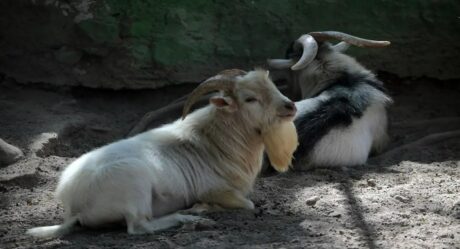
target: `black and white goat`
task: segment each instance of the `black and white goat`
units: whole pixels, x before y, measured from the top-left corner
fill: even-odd
[[[393,101],[387,94],[382,82],[377,79],[375,75],[360,64],[353,58],[342,53],[350,44],[361,47],[383,47],[389,45],[389,41],[376,41],[363,39],[339,32],[332,31],[314,32],[303,35],[289,46],[285,59],[274,59],[268,60],[269,67],[276,69],[290,69],[290,76],[289,83],[291,91],[294,95],[300,93],[303,100],[296,102],[297,112],[295,123],[299,138],[299,146],[294,155],[296,169],[308,169],[312,167],[334,167],[360,165],[365,164],[370,152],[381,152],[388,140],[387,131],[387,114],[386,107]],[[342,41],[336,45],[332,45],[326,41],[330,39],[336,39]]]
[[[294,103],[282,94],[269,78],[268,71],[257,70],[246,73],[240,70],[229,70],[205,81],[194,90],[188,98],[183,109],[183,118],[166,125],[102,147],[83,155],[68,166],[64,171],[59,181],[56,191],[57,197],[63,204],[65,211],[65,219],[62,225],[32,228],[27,233],[39,237],[54,237],[66,234],[78,223],[84,226],[93,227],[115,222],[126,222],[128,234],[152,233],[181,223],[201,219],[196,216],[176,213],[197,203],[212,204],[224,208],[235,208],[254,209],[254,204],[247,197],[261,168],[264,148],[265,135],[283,123],[292,123],[296,111]],[[202,95],[219,90],[222,94],[210,98],[210,105],[195,111],[185,118],[191,107]],[[294,125],[292,138],[297,141]],[[293,148],[288,156],[292,157]],[[285,166],[289,167],[290,158]]]

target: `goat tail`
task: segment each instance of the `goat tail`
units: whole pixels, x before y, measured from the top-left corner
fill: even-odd
[[[77,216],[73,216],[68,219],[62,224],[58,225],[48,226],[37,227],[30,229],[27,230],[26,234],[39,238],[54,238],[62,236],[67,234],[73,231],[75,226],[76,225],[78,221],[78,217]]]

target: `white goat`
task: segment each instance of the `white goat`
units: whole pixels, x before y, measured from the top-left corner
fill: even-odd
[[[197,203],[210,203],[225,208],[253,209],[254,205],[246,196],[251,191],[255,179],[261,168],[264,147],[262,133],[272,127],[286,121],[291,122],[296,112],[294,103],[280,93],[268,76],[268,71],[257,70],[247,73],[240,70],[228,70],[205,81],[193,91],[184,107],[183,119],[120,141],[101,147],[80,157],[66,168],[61,177],[56,190],[57,197],[63,204],[65,211],[65,219],[62,225],[39,227],[28,230],[28,234],[40,237],[54,237],[66,234],[78,223],[84,226],[96,227],[109,223],[126,221],[128,234],[151,233],[177,225],[183,222],[201,219],[197,216],[176,213]],[[211,104],[190,114],[185,118],[190,108],[201,95],[220,89],[221,94],[210,99]]]
[[[387,94],[382,82],[378,80],[374,74],[362,66],[354,59],[342,53],[350,44],[362,47],[382,47],[391,44],[386,41],[375,41],[363,39],[339,32],[328,31],[324,32],[314,32],[303,35],[291,45],[287,52],[286,59],[278,59],[268,60],[269,67],[277,69],[290,69],[290,83],[293,94],[298,94],[300,89],[302,100],[295,103],[298,110],[295,121],[300,143],[294,155],[296,169],[307,169],[318,166],[329,167],[361,165],[365,163],[371,151],[380,152],[384,147],[388,139],[387,132],[387,119],[386,106],[393,101]],[[334,46],[326,42],[329,39],[337,39],[343,41]]]

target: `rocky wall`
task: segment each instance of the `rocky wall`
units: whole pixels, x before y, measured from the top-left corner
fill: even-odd
[[[368,38],[392,41],[392,46],[382,49],[352,48],[350,52],[366,65],[375,70],[384,70],[403,76],[427,76],[441,79],[460,78],[460,60],[460,1],[454,0],[361,1],[357,0],[344,1],[336,0],[321,1],[305,0],[280,1],[276,0],[231,1],[225,0],[131,0],[1,0],[0,5],[0,73],[23,83],[40,83],[70,86],[78,85],[99,88],[156,88],[164,85],[199,81],[221,69],[232,67],[248,69],[257,65],[263,65],[267,57],[282,57],[289,42],[305,32],[323,30],[337,30]]]

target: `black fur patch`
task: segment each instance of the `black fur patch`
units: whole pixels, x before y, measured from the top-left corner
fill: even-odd
[[[322,103],[319,108],[314,111],[301,116],[294,121],[299,137],[299,145],[294,155],[295,158],[300,158],[300,156],[305,155],[311,151],[315,144],[333,128],[342,126],[345,127],[351,124],[353,116],[358,117],[362,116],[362,111],[353,106],[347,98],[341,97],[332,98]]]
[[[371,76],[345,73],[343,76],[337,79],[325,89],[319,92],[328,91],[332,97],[320,103],[318,107],[313,111],[302,114],[296,118],[294,122],[296,126],[299,138],[299,145],[293,157],[300,159],[308,155],[319,140],[326,135],[332,128],[345,127],[351,125],[353,118],[360,118],[365,110],[370,104],[370,93],[365,90],[360,90],[359,86],[365,84],[369,85],[382,92],[386,92],[382,82]]]
[[[331,84],[327,84],[328,86],[317,94],[318,95],[327,90],[329,90],[335,88],[339,86],[352,90],[356,87],[361,84],[365,84],[369,85],[382,92],[386,94],[388,93],[382,82],[373,76],[371,76],[363,74],[359,74],[343,73],[342,76],[334,80]]]

